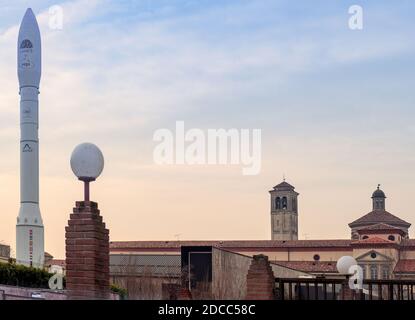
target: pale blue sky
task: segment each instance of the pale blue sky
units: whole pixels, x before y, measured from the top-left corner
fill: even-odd
[[[41,205],[46,227],[47,248],[58,256],[63,254],[63,227],[73,203],[80,195],[80,188],[69,169],[68,158],[74,146],[82,141],[93,141],[102,148],[107,162],[103,177],[94,185],[95,199],[99,201],[112,232],[112,240],[169,239],[180,233],[183,239],[265,239],[269,237],[268,189],[279,182],[284,172],[300,193],[300,234],[313,238],[346,238],[350,235],[346,224],[370,210],[370,194],[378,183],[383,183],[390,211],[415,224],[415,216],[410,200],[415,189],[415,128],[414,124],[415,80],[415,29],[413,1],[333,1],[222,0],[68,1],[0,1],[0,145],[2,149],[0,176],[8,185],[0,189],[0,195],[8,209],[0,229],[0,239],[14,245],[14,225],[18,207],[18,104],[16,68],[16,45],[18,25],[26,7],[31,6],[38,16],[43,42],[43,67],[40,102],[41,180]],[[242,177],[240,168],[158,167],[152,162],[153,132],[162,127],[173,128],[176,120],[184,120],[187,128],[260,128],[263,133],[263,172],[257,177]],[[362,5],[364,12],[363,31],[353,31],[348,28],[348,7],[354,4]],[[57,4],[63,7],[64,23],[62,31],[48,29],[48,7]],[[201,205],[199,199],[209,199],[209,205]]]

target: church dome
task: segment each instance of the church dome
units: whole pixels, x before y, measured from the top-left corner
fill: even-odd
[[[386,198],[386,196],[384,192],[380,189],[380,185],[378,185],[377,189],[373,192],[372,197],[373,198]]]

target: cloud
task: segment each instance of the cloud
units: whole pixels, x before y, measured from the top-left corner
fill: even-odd
[[[100,187],[109,217],[116,217],[120,210],[129,214],[152,212],[147,222],[158,224],[157,214],[166,220],[166,225],[180,223],[165,215],[169,206],[157,198],[167,191],[169,203],[190,197],[195,208],[198,204],[198,187],[218,196],[215,210],[201,209],[197,217],[188,211],[180,212],[180,204],[173,208],[181,217],[190,216],[197,222],[199,216],[207,217],[221,208],[221,201],[235,204],[237,209],[229,205],[222,207],[230,210],[228,219],[240,212],[249,217],[251,213],[243,209],[253,191],[260,202],[271,175],[280,176],[283,166],[297,172],[296,181],[304,181],[314,175],[326,173],[327,165],[335,171],[337,161],[348,177],[341,172],[331,175],[329,179],[349,179],[352,169],[367,168],[374,157],[371,151],[382,156],[375,168],[385,170],[400,163],[381,154],[376,144],[373,129],[389,120],[376,112],[376,119],[368,120],[368,111],[364,107],[385,109],[392,100],[399,110],[405,95],[409,102],[411,95],[398,88],[388,99],[382,99],[393,81],[384,77],[376,77],[374,63],[384,67],[385,61],[394,60],[397,65],[403,65],[402,57],[413,52],[413,23],[410,17],[398,19],[407,8],[403,6],[385,13],[389,8],[380,3],[365,9],[368,19],[362,32],[352,32],[347,27],[347,7],[319,2],[297,4],[287,1],[92,1],[80,0],[57,3],[50,1],[37,2],[37,9],[43,44],[43,67],[40,102],[41,179],[46,220],[59,219],[54,213],[66,210],[77,193],[68,164],[70,153],[75,145],[84,141],[96,142],[104,152],[107,164],[103,177],[108,185]],[[188,127],[250,127],[263,129],[266,149],[264,176],[251,180],[256,190],[232,191],[226,196],[215,193],[216,181],[227,182],[228,187],[248,188],[246,181],[239,177],[240,169],[156,167],[152,162],[152,132],[161,127],[172,127],[175,120],[184,120]],[[16,70],[16,43],[18,28],[16,16],[22,17],[25,7],[21,4],[0,2],[0,6],[7,5],[11,18],[4,16],[0,29],[0,143],[3,156],[0,160],[0,172],[9,184],[16,179],[16,188],[2,190],[12,224],[17,211],[18,139],[18,88]],[[49,5],[62,5],[64,16],[63,30],[48,29]],[[398,139],[403,127],[395,122],[388,131],[377,132],[377,137],[391,134]],[[138,232],[122,225],[113,218],[114,233],[123,236],[125,227],[132,237]],[[356,144],[351,143],[362,130],[367,135]],[[367,165],[359,166],[357,154],[362,154]],[[263,203],[254,206],[258,212],[266,207]],[[400,144],[392,149],[397,156]],[[111,183],[126,191],[115,190]],[[177,191],[170,190],[170,186],[179,186]]]
[[[138,2],[134,11],[130,12],[132,4],[127,2],[77,0],[59,3],[63,9],[64,25],[63,30],[48,29],[49,12],[47,7],[38,14],[43,44],[43,66],[40,113],[42,140],[63,158],[77,141],[92,140],[103,141],[123,155],[132,153],[138,158],[137,151],[125,151],[125,146],[133,144],[145,145],[150,162],[151,131],[189,113],[193,117],[190,121],[199,121],[197,113],[201,111],[221,115],[227,120],[228,115],[237,122],[247,114],[234,115],[238,108],[251,113],[264,107],[254,104],[257,99],[274,99],[273,87],[280,87],[304,74],[310,74],[344,65],[355,64],[400,54],[411,49],[410,32],[406,30],[391,38],[392,31],[369,28],[360,34],[347,29],[347,11],[342,8],[329,15],[324,11],[318,16],[294,15],[292,11],[284,15],[284,3],[269,1],[243,1],[226,5],[215,3],[202,7],[188,1],[186,8],[173,2]],[[19,27],[14,24],[1,33],[0,71],[0,109],[2,113],[0,141],[4,141],[11,152],[13,144],[5,142],[18,134],[17,121],[17,79],[15,69],[15,41]],[[370,19],[372,24],[379,24],[383,17],[380,13]],[[386,47],[383,42],[390,37],[392,41]],[[119,156],[112,161],[123,161]],[[227,107],[223,104],[231,99]]]

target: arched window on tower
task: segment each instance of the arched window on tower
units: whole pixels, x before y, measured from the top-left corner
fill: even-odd
[[[280,197],[276,197],[275,202],[275,209],[281,209],[281,201]]]
[[[287,209],[287,197],[284,196],[282,199],[282,209]]]

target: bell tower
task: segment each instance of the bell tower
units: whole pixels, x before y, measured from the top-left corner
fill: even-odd
[[[270,191],[271,201],[271,240],[298,240],[298,206],[297,197],[300,194],[294,191],[295,187],[286,182],[284,178],[284,181],[277,185]]]

